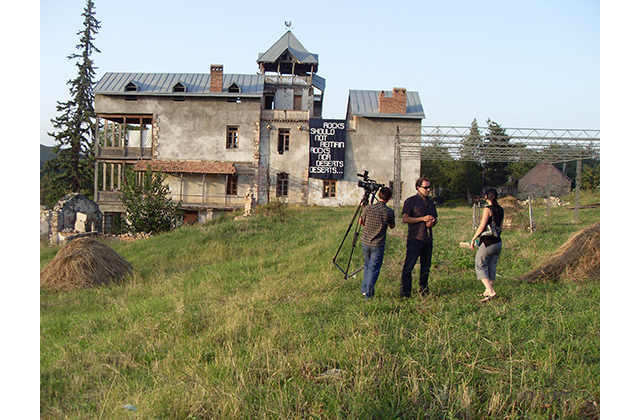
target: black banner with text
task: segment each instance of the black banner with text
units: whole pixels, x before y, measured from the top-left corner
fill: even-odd
[[[310,133],[309,138],[309,178],[335,179],[343,179],[344,175],[346,126],[346,120],[334,120],[316,119],[314,118],[309,120]]]

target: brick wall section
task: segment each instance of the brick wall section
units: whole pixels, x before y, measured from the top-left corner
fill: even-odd
[[[210,81],[210,92],[222,92],[223,86],[223,65],[216,65],[212,64],[210,67],[210,72],[211,76]]]
[[[407,99],[406,92],[406,88],[399,88],[395,87],[393,90],[392,97],[387,97],[383,91],[380,92],[379,97],[379,112],[386,114],[406,114]]]

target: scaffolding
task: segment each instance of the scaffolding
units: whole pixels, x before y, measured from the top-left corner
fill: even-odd
[[[579,194],[582,159],[600,159],[600,130],[570,129],[508,128],[498,127],[424,126],[420,127],[410,126],[398,126],[395,138],[394,161],[394,185],[402,185],[401,166],[403,161],[415,159],[422,160],[472,161],[482,163],[492,162],[555,163],[577,161],[575,186],[576,198],[574,222],[578,222]],[[400,210],[400,194],[394,196],[394,207]]]

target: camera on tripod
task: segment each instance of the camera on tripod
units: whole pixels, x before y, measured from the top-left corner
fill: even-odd
[[[379,184],[374,180],[369,178],[369,172],[365,170],[363,174],[357,174],[358,177],[362,177],[363,179],[358,181],[358,187],[363,188],[365,192],[371,194],[375,194],[380,188],[386,186],[383,184]]]

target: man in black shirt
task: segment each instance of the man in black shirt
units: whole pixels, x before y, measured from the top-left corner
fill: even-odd
[[[437,214],[435,203],[428,196],[431,186],[428,180],[421,177],[415,183],[417,194],[408,198],[404,203],[402,213],[403,223],[408,223],[407,248],[406,255],[401,277],[400,296],[410,297],[412,286],[412,271],[419,257],[420,265],[419,291],[422,296],[429,294],[428,279],[430,271],[433,247],[432,234],[432,229],[437,223]]]
[[[382,187],[378,194],[379,202],[364,207],[359,223],[363,226],[361,238],[364,260],[363,283],[362,281],[361,291],[366,300],[374,296],[374,287],[379,275],[383,260],[387,227],[393,229],[395,226],[395,215],[393,210],[387,207],[387,203],[392,196],[392,190],[387,187]]]

